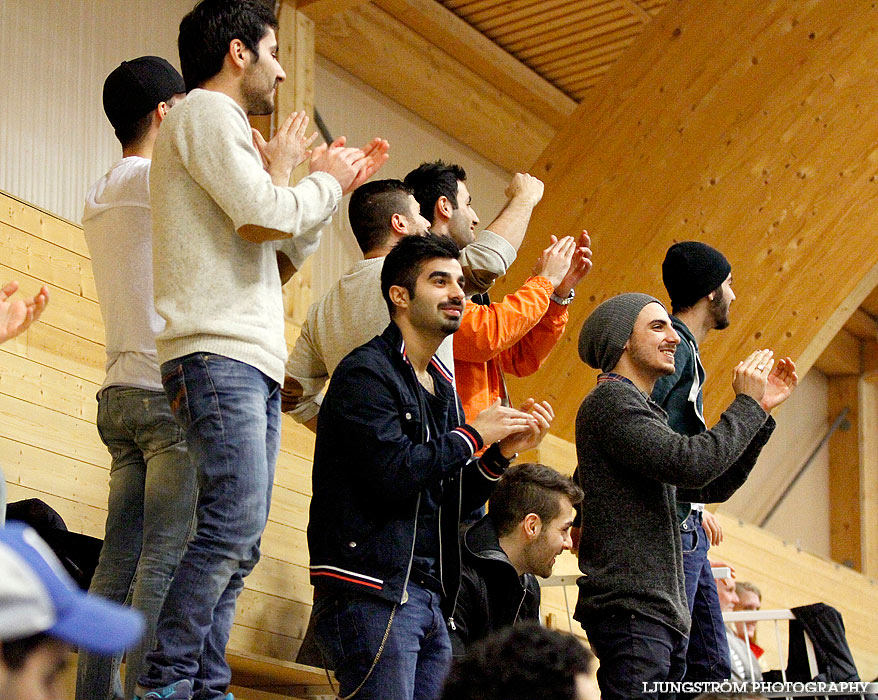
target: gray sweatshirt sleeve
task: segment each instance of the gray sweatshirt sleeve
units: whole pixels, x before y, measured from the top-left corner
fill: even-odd
[[[767,416],[758,403],[749,396],[739,394],[712,429],[694,436],[679,435],[669,427],[664,412],[656,406],[650,406],[647,400],[637,389],[621,383],[605,385],[600,401],[591,401],[591,410],[598,412],[589,421],[594,439],[610,460],[646,477],[679,487],[700,488],[719,476],[738,460],[766,421]]]
[[[677,499],[684,502],[719,503],[728,500],[744,483],[755,465],[761,451],[773,432],[776,424],[773,418],[769,416],[766,421],[750,442],[740,457],[722,474],[702,488],[693,490],[681,489],[677,490]]]
[[[494,283],[497,278],[504,275],[516,258],[516,249],[502,237],[488,230],[482,230],[476,237],[473,243],[469,244],[461,251],[460,260],[467,283],[466,293],[469,296],[487,291]]]
[[[291,237],[306,236],[324,224],[335,210],[342,195],[340,184],[330,174],[319,172],[310,174],[293,187],[276,187],[261,163],[261,158],[253,145],[251,131],[243,110],[213,109],[212,100],[199,100],[186,110],[184,118],[191,123],[175,130],[175,144],[183,164],[190,175],[211,197],[232,221],[235,231],[248,224],[284,232]],[[211,148],[203,147],[210,142]]]

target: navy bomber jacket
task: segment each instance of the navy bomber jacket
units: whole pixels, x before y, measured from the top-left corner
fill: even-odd
[[[435,424],[455,427],[441,435],[428,435],[427,405],[411,364],[406,358],[404,341],[398,327],[392,322],[381,335],[350,352],[336,368],[319,414],[312,480],[313,488],[308,529],[311,581],[318,593],[332,590],[374,595],[397,604],[407,601],[405,590],[411,572],[418,514],[424,489],[441,481],[441,500],[438,506],[439,540],[438,564],[447,616],[452,617],[460,583],[460,550],[458,534],[461,514],[467,515],[484,504],[507,463],[494,445],[479,460],[472,457],[483,446],[481,437],[474,428],[461,422],[463,412],[447,371],[435,356],[429,368],[437,397],[444,400],[446,416],[434,416]]]

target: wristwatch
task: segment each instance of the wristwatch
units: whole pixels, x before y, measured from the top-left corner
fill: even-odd
[[[550,300],[562,306],[567,306],[572,302],[575,297],[575,290],[571,289],[567,297],[563,299],[553,292],[550,296]]]

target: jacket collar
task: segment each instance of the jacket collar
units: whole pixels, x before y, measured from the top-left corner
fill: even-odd
[[[514,567],[508,557],[499,544],[499,538],[494,524],[489,514],[485,516],[468,528],[464,536],[464,542],[468,551],[474,556],[482,559],[503,562],[514,570]]]
[[[693,344],[697,350],[698,345],[694,336],[691,331],[685,323],[675,316],[671,315],[671,320],[673,328],[682,336]]]
[[[381,337],[388,343],[398,357],[407,364],[411,365],[406,354],[405,342],[398,326],[392,320],[383,332]],[[436,354],[434,354],[431,359],[428,369],[434,376],[444,380],[439,386],[447,385],[448,389],[453,386],[453,375]]]

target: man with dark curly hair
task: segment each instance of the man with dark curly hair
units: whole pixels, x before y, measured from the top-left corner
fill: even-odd
[[[557,632],[534,623],[504,629],[472,645],[465,655],[455,660],[445,685],[441,700],[531,700],[536,697],[545,700],[598,700],[599,693],[592,675],[593,656],[580,640],[571,635]]]

